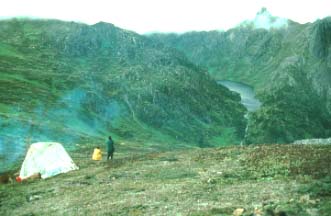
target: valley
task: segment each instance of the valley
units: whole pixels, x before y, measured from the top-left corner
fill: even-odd
[[[331,54],[328,50],[331,46],[331,18],[327,17],[312,23],[300,24],[288,19],[285,26],[266,28],[256,25],[255,21],[262,18],[271,23],[276,20],[283,20],[273,16],[266,10],[261,10],[252,21],[248,21],[226,31],[213,31],[189,32],[182,34],[168,34],[156,33],[148,36],[160,41],[168,46],[175,48],[185,53],[189,60],[206,69],[215,80],[229,80],[250,85],[254,88],[257,97],[262,103],[260,108],[249,116],[247,136],[245,136],[245,143],[249,144],[280,143],[290,143],[300,139],[323,138],[331,137],[331,97],[330,93],[331,83]]]
[[[312,23],[302,25],[289,20],[285,27],[269,29],[258,28],[248,22],[227,31],[193,32],[178,35],[174,34],[162,34],[140,35],[117,27],[111,24],[101,22],[91,26],[54,20],[39,20],[17,19],[0,21],[1,40],[0,53],[1,87],[0,102],[0,141],[1,149],[0,158],[5,161],[14,161],[23,155],[26,148],[26,144],[42,140],[63,142],[67,149],[74,150],[79,143],[94,142],[103,142],[110,132],[117,139],[141,144],[143,146],[154,145],[193,146],[206,147],[239,144],[244,138],[244,143],[251,144],[276,143],[291,143],[298,139],[327,138],[331,136],[330,57],[327,47],[331,46],[328,35],[331,31],[329,17]],[[216,80],[228,80],[239,83],[245,83],[255,89],[255,97],[250,89],[242,86],[238,89],[246,89],[241,101],[240,97],[218,84]],[[256,16],[272,16],[264,10]],[[249,122],[245,117],[247,108],[250,112]],[[237,89],[237,84],[228,84],[233,88]],[[8,157],[5,152],[10,152],[12,156]]]
[[[0,20],[0,174],[1,180],[6,177],[6,184],[0,184],[0,215],[220,215],[261,216],[330,215],[331,189],[331,141],[331,16],[309,23],[301,24],[294,21],[272,16],[264,7],[253,20],[247,20],[228,30],[197,31],[182,33],[159,33],[141,34],[104,22],[88,24],[50,19],[13,18]],[[61,142],[80,169],[48,179],[14,182],[29,145],[41,141]],[[115,143],[115,158],[111,161],[91,161],[92,150],[99,145],[105,157],[105,141],[111,134]]]

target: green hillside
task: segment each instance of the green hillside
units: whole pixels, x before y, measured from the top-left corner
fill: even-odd
[[[91,26],[77,23],[52,20],[39,20],[14,19],[0,21],[0,145],[4,152],[23,152],[25,143],[44,140],[54,140],[63,142],[69,148],[75,148],[73,144],[81,142],[100,143],[110,134],[121,140],[129,140],[149,146],[162,144],[212,146],[237,143],[243,138],[246,122],[243,116],[246,110],[239,102],[239,96],[218,85],[204,70],[188,61],[183,54],[156,41],[129,31],[118,28],[111,24],[99,23]]]
[[[185,53],[189,60],[208,70],[212,77],[216,79],[223,79],[236,81],[249,84],[253,86],[263,104],[260,110],[250,115],[250,121],[246,138],[246,143],[288,143],[297,139],[331,137],[331,55],[330,51],[331,43],[331,18],[326,18],[313,23],[301,24],[288,20],[286,25],[275,28],[258,28],[254,21],[246,21],[237,27],[224,32],[217,31],[203,32],[193,32],[182,34],[154,34],[149,37],[160,40],[169,47],[173,47]],[[263,9],[257,16],[255,20],[261,15],[268,16],[271,21],[277,20],[277,17],[273,17]]]

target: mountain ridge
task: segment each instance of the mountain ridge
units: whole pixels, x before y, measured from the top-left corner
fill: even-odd
[[[185,55],[158,42],[130,31],[120,29],[111,24],[101,23],[91,26],[70,22],[14,19],[0,22],[0,66],[1,76],[0,113],[1,143],[6,152],[25,152],[22,144],[42,140],[57,140],[63,142],[70,148],[75,148],[74,143],[87,142],[100,142],[111,133],[116,139],[130,140],[148,145],[159,145],[172,143],[173,147],[184,144],[197,145],[202,147],[232,143],[239,143],[243,136],[246,121],[243,117],[245,109],[240,103],[240,97],[217,84],[204,70],[188,61]]]
[[[287,27],[270,29],[256,28],[251,25],[242,25],[224,32],[215,31],[205,32],[192,32],[180,35],[172,34],[155,34],[149,36],[159,40],[168,46],[173,47],[185,53],[190,60],[207,69],[214,79],[226,79],[246,83],[253,86],[257,92],[257,96],[263,103],[262,108],[252,115],[252,119],[247,136],[246,143],[289,143],[297,139],[320,138],[330,137],[331,122],[329,121],[331,114],[330,86],[331,80],[330,54],[328,50],[330,46],[330,17],[313,23],[299,24],[289,20]],[[303,98],[297,107],[295,98]],[[280,98],[286,105],[279,105]]]

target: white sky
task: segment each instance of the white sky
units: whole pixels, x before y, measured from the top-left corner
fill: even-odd
[[[274,16],[288,18],[301,23],[312,22],[319,18],[323,18],[327,16],[331,16],[331,0],[0,0],[0,18],[4,18],[20,16],[25,16],[43,18],[52,18],[71,21],[77,21],[92,24],[101,21],[112,23],[119,27],[135,31],[139,33],[156,32],[183,32],[193,30],[212,30],[219,29],[226,30],[236,25],[245,20],[254,18],[256,14],[262,7],[266,7]]]

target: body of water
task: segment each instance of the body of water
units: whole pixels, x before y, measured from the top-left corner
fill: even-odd
[[[241,103],[246,107],[249,112],[253,112],[259,109],[261,105],[261,102],[255,97],[255,93],[252,87],[248,85],[242,83],[226,80],[221,80],[217,83],[226,87],[232,91],[239,93],[241,97]]]

